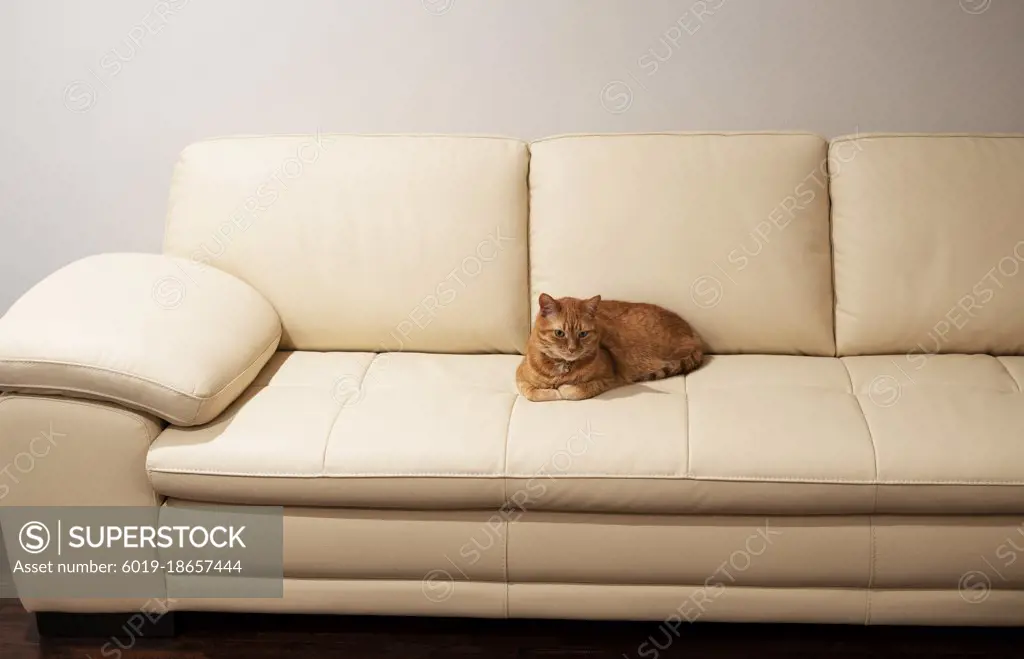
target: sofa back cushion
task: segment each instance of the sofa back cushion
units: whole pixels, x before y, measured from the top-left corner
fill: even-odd
[[[213,139],[189,146],[182,154],[172,180],[164,252],[220,268],[250,283],[274,305],[283,324],[282,348],[306,350],[400,350],[434,352],[519,352],[529,332],[527,262],[527,145],[512,139],[432,136],[358,136],[319,134],[313,135]]]
[[[681,314],[701,333],[714,353],[834,354],[826,141],[811,134],[758,134],[659,134],[556,137],[532,143],[530,178],[531,210],[530,233],[531,298],[535,312],[539,293],[584,297],[599,294],[607,298],[657,303]]]
[[[1024,159],[1024,136],[868,135],[832,141],[830,159],[840,164],[832,183],[837,339],[839,355],[930,353],[987,353],[997,355],[1024,355]]]

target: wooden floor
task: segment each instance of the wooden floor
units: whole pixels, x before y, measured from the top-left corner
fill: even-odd
[[[657,659],[677,657],[852,659],[874,657],[956,657],[1021,659],[1024,655],[1024,629],[852,627],[840,626],[698,624],[681,628],[679,637],[669,635],[656,623],[625,623],[495,620],[203,614],[178,614],[179,633],[174,639],[133,640],[126,634],[117,639],[65,640],[38,639],[33,618],[15,601],[0,602],[0,659],[80,659],[110,657],[149,659],[264,658],[314,659],[322,657],[410,659],[460,657],[535,659],[571,658],[576,659]]]

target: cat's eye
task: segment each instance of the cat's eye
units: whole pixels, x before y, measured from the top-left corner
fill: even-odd
[[[589,331],[580,331],[578,335],[580,339],[587,337],[589,333]]]
[[[565,334],[563,330],[559,329],[555,329],[554,332],[555,336],[559,338],[564,338]]]

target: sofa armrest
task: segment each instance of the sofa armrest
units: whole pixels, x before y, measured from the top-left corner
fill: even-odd
[[[81,259],[55,272],[27,292],[0,320],[0,390],[28,393],[53,393],[112,401],[149,412],[176,425],[198,425],[212,420],[241,394],[276,350],[281,337],[281,323],[271,304],[250,285],[225,272],[184,259],[152,254],[105,254]]]

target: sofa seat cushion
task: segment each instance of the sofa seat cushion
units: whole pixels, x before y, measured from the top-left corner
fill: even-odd
[[[514,379],[518,356],[278,352],[249,389],[222,416],[205,426],[165,429],[147,456],[150,478],[157,492],[182,499],[236,503],[418,509],[496,509],[504,505],[533,510],[645,513],[807,514],[921,513],[926,514],[1021,513],[1024,503],[1024,358],[968,355],[852,357],[843,358],[754,355],[717,355],[692,375],[625,387],[587,401],[532,403],[516,394]]]

